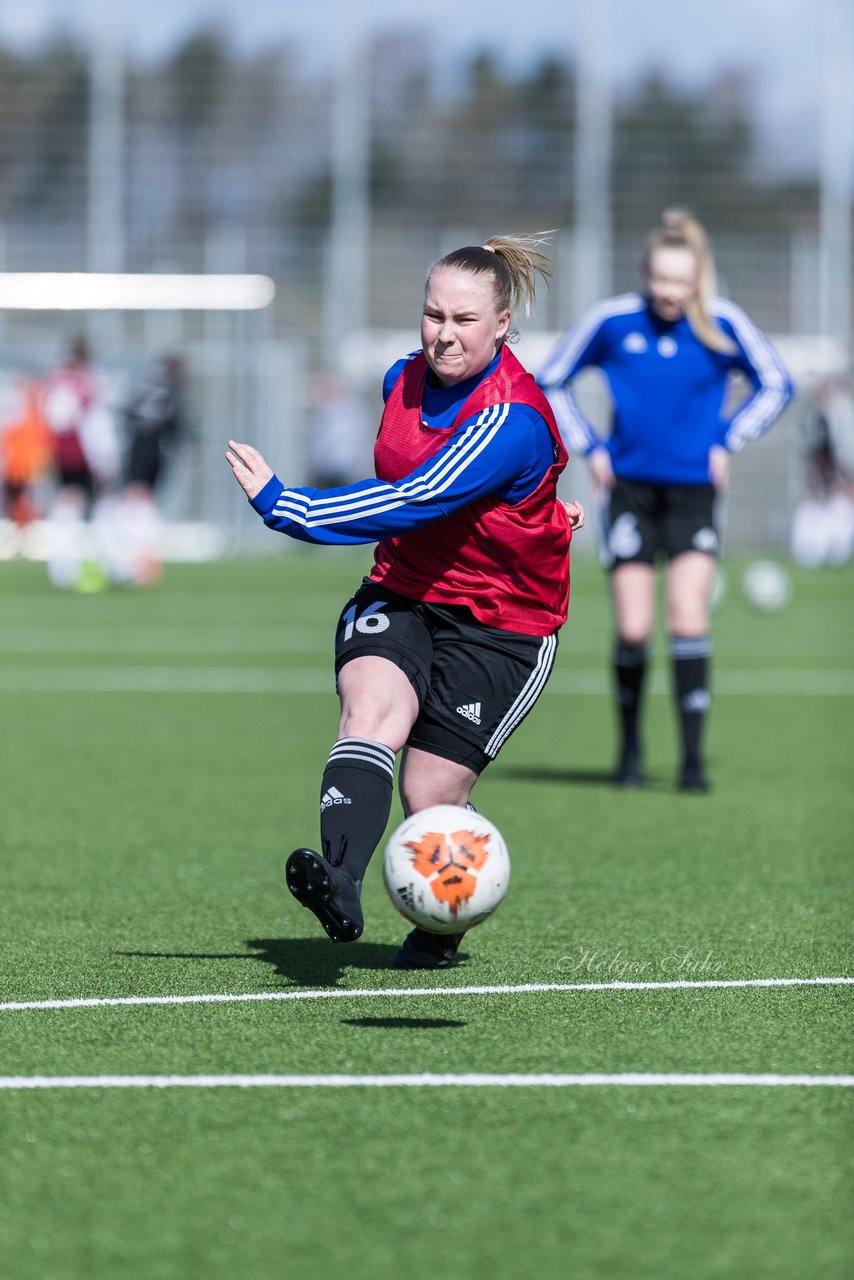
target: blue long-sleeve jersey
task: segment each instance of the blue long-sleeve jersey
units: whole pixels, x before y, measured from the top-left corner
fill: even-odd
[[[423,464],[394,484],[371,477],[348,486],[324,490],[285,487],[275,474],[251,502],[268,527],[304,542],[349,545],[378,541],[417,529],[491,494],[511,504],[520,501],[537,487],[554,460],[555,443],[544,419],[534,408],[516,402],[494,406],[460,424],[445,445]],[[421,417],[427,429],[446,430],[453,425],[462,403],[498,364],[499,355],[478,375],[453,387],[432,387],[426,382]],[[410,356],[394,364],[384,378],[383,395],[386,400]]]
[[[659,485],[709,484],[708,453],[714,444],[735,452],[767,430],[789,402],[793,390],[791,380],[768,339],[739,307],[724,299],[713,299],[708,311],[736,347],[732,354],[721,354],[703,345],[684,316],[674,323],[660,319],[642,295],[633,293],[603,301],[565,333],[536,379],[549,398],[562,433],[570,451],[588,453],[601,446],[608,449],[616,476]],[[605,442],[577,405],[567,384],[586,367],[598,367],[607,380],[612,404],[612,429]],[[743,372],[754,390],[729,419],[725,417],[725,400],[731,372]]]

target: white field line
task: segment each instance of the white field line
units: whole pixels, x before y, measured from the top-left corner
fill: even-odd
[[[0,1013],[36,1010],[161,1005],[177,1005],[339,999],[431,997],[451,997],[475,995],[512,995],[532,993],[689,990],[854,985],[854,976],[801,978],[764,978],[733,980],[676,980],[665,982],[616,981],[608,983],[569,984],[561,983],[534,983],[510,985],[475,985],[455,987],[320,989],[231,994],[224,993],[183,995],[75,998],[0,1002]]]
[[[184,1087],[207,1088],[231,1087],[244,1088],[270,1088],[430,1087],[503,1088],[550,1087],[556,1088],[608,1086],[702,1086],[711,1087],[744,1086],[777,1087],[796,1086],[853,1087],[853,1075],[826,1075],[631,1073],[609,1074],[443,1074],[421,1073],[408,1075],[295,1075],[260,1074],[256,1075],[153,1075],[0,1077],[0,1090],[79,1088],[163,1088]]]
[[[65,658],[76,655],[120,657],[129,662],[134,657],[150,659],[152,655],[218,655],[226,660],[254,655],[302,654],[310,658],[316,657],[326,624],[319,618],[313,626],[278,628],[271,626],[251,631],[243,624],[226,623],[217,617],[182,620],[177,614],[178,600],[170,601],[170,619],[157,624],[130,622],[99,625],[88,622],[39,625],[35,622],[19,623],[4,615],[4,626],[0,635],[0,653],[26,659],[36,653]],[[815,629],[787,627],[761,636],[761,657],[779,662],[815,652]],[[605,650],[602,627],[576,623],[569,625],[568,656],[560,660],[572,670],[584,659],[601,660]],[[725,634],[716,628],[716,634],[727,646],[727,665],[736,665],[740,659],[756,658],[755,635],[750,629],[729,628]],[[824,661],[847,656],[848,628],[823,626],[821,630],[821,641],[840,640],[836,654],[824,652]],[[14,597],[3,595],[7,615],[14,613]],[[748,639],[746,644],[737,643],[743,630]],[[233,608],[228,611],[231,617],[238,611]],[[250,611],[240,609],[241,617]]]
[[[0,693],[60,693],[83,694],[108,693],[225,694],[312,694],[333,692],[334,682],[330,668],[223,667],[126,665],[120,666],[81,666],[44,667],[5,664],[0,671]],[[781,669],[777,670],[721,669],[715,676],[715,694],[741,696],[854,696],[854,671],[847,669]],[[610,694],[610,676],[603,669],[580,669],[555,673],[545,691],[545,695],[604,695]],[[670,696],[668,673],[656,670],[651,681],[651,693]]]
[[[304,655],[310,660],[318,653],[318,634],[316,630],[250,633],[245,626],[223,627],[214,623],[173,623],[164,626],[96,627],[88,625],[56,627],[4,626],[0,639],[0,653],[28,658],[34,654],[68,657],[73,655],[121,657],[127,662],[157,654],[173,658],[177,655],[216,655],[227,659],[246,655],[280,657],[283,653]]]
[[[185,666],[80,666],[43,668],[5,665],[0,671],[0,692],[95,694],[104,693],[233,694],[310,694],[329,693],[334,690],[334,680],[330,669],[304,668],[283,670],[273,667],[239,668]]]

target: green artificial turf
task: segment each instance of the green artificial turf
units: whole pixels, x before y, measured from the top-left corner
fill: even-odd
[[[3,1001],[442,988],[441,993],[0,1011],[0,1076],[649,1073],[850,1074],[850,986],[467,992],[465,987],[852,976],[850,899],[854,602],[851,571],[793,572],[794,597],[778,614],[757,613],[739,592],[740,561],[726,564],[727,588],[714,620],[716,694],[709,734],[712,795],[675,792],[676,751],[665,642],[659,641],[647,717],[650,786],[638,793],[619,793],[607,782],[614,747],[607,669],[611,619],[603,576],[584,556],[574,565],[572,609],[550,690],[480,783],[473,798],[505,833],[514,870],[507,902],[463,943],[461,965],[445,974],[397,974],[388,965],[407,927],[384,897],[377,857],[365,888],[367,929],[356,945],[334,948],[283,890],[282,861],[292,847],[315,842],[320,775],[337,725],[330,666],[334,618],[368,562],[365,553],[301,550],[252,561],[170,568],[154,590],[66,596],[49,590],[41,565],[0,564],[0,767],[4,783],[0,961]],[[593,1280],[789,1280],[850,1275],[851,1089],[824,1087],[545,1087],[49,1089],[0,1091],[0,1276],[5,1280],[231,1280],[235,1277],[578,1277]]]

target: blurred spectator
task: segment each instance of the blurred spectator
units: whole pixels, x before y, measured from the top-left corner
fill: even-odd
[[[840,375],[829,375],[817,383],[808,400],[802,422],[802,444],[805,473],[805,495],[796,507],[791,527],[791,551],[796,561],[804,567],[813,568],[826,564],[838,565],[848,562],[854,553],[854,395],[849,381]]]
[[[49,515],[48,574],[53,584],[64,589],[93,590],[107,584],[107,573],[97,546],[109,545],[109,535],[102,529],[87,529],[86,522],[90,517],[97,526],[99,515],[97,501],[110,492],[119,477],[120,454],[114,416],[107,402],[102,376],[94,366],[87,340],[79,335],[71,341],[66,359],[45,379],[43,405],[50,436],[52,459],[58,487]]]
[[[0,467],[2,471],[3,515],[19,527],[23,527],[35,520],[40,514],[33,492],[34,485],[47,468],[51,458],[51,439],[41,406],[41,389],[38,382],[31,378],[22,378],[16,388],[7,421],[0,425]]]
[[[317,377],[312,387],[309,437],[309,479],[311,486],[320,489],[334,488],[348,485],[361,477],[366,466],[371,464],[370,448],[375,432],[375,425],[361,397],[348,386],[344,379],[333,373],[324,373]]]

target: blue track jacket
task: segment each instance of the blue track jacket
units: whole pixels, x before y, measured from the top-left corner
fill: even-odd
[[[697,338],[685,316],[672,324],[659,318],[641,294],[631,293],[603,301],[566,332],[536,379],[550,400],[567,447],[574,453],[588,453],[598,447],[608,448],[617,477],[661,485],[709,485],[708,456],[711,445],[722,445],[733,453],[766,432],[793,396],[792,382],[768,339],[737,305],[719,298],[713,299],[708,311],[737,347],[733,355],[712,351]],[[607,380],[612,403],[612,430],[606,442],[580,411],[568,385],[582,369],[596,366]],[[727,420],[725,402],[731,373],[744,373],[753,391]]]

